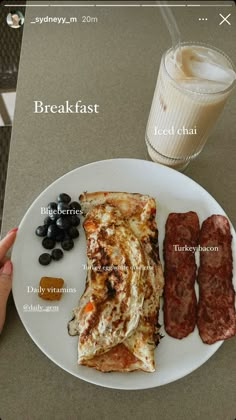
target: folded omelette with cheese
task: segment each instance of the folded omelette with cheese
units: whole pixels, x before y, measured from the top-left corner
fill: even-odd
[[[159,327],[158,319],[160,300],[163,287],[163,273],[159,259],[158,242],[158,232],[155,219],[156,213],[156,206],[155,201],[152,197],[135,193],[111,192],[94,192],[82,194],[79,198],[85,218],[83,225],[85,231],[87,243],[87,275],[85,289],[77,307],[73,310],[73,317],[68,326],[69,335],[79,335],[78,344],[78,364],[93,367],[103,372],[114,371],[125,372],[139,370],[150,372],[155,371],[154,351],[159,341]]]

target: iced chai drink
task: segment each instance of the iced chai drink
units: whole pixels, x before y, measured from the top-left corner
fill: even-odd
[[[184,169],[190,161],[200,153],[214,124],[219,116],[234,85],[236,75],[230,60],[224,53],[211,47],[200,45],[183,44],[175,53],[171,48],[162,57],[155,91],[146,131],[146,142],[149,154],[152,160],[180,170]]]

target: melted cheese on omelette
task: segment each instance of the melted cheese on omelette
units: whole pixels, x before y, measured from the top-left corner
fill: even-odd
[[[121,342],[135,330],[139,322],[144,299],[144,292],[145,276],[142,268],[146,265],[141,245],[121,216],[119,210],[109,205],[97,205],[89,212],[84,221],[84,227],[87,239],[88,272],[87,287],[81,302],[81,307],[78,314],[79,320],[79,362],[83,361],[108,350],[115,345]],[[91,310],[85,310],[88,300],[91,304]]]

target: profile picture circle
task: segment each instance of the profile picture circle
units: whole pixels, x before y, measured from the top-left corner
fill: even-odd
[[[13,11],[9,13],[8,14],[6,20],[8,25],[12,28],[16,28],[15,29],[22,27],[24,23],[24,15],[19,11]]]

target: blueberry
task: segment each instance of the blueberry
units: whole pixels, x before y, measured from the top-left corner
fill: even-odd
[[[57,209],[58,213],[62,213],[64,215],[68,214],[68,212],[70,209],[69,205],[67,203],[63,202],[59,202],[57,206]]]
[[[69,203],[71,201],[71,197],[67,194],[66,193],[63,193],[59,194],[59,195],[57,199],[59,203],[60,202]]]
[[[70,218],[70,222],[71,226],[79,226],[80,222],[80,221],[79,217],[75,215],[71,215]]]
[[[52,259],[56,261],[60,260],[63,256],[64,255],[62,250],[58,248],[57,248],[53,250],[51,254]]]
[[[47,265],[51,262],[51,258],[50,254],[46,253],[44,253],[40,255],[38,261],[39,259],[39,263],[42,265]]]
[[[46,237],[47,238],[44,238],[42,242],[42,246],[46,249],[53,249],[55,245],[55,240],[54,240],[50,238]]]
[[[47,234],[47,226],[43,225],[44,226],[38,226],[35,232],[37,236],[41,237],[45,237]]]
[[[58,231],[55,237],[56,242],[60,242],[64,240],[65,238],[65,231],[61,229],[58,228]]]
[[[70,221],[68,217],[67,218],[65,217],[59,217],[56,222],[56,225],[61,229],[65,230],[69,228],[70,226]]]
[[[72,239],[68,239],[61,242],[61,244],[62,248],[66,251],[70,251],[74,246],[74,241]]]
[[[53,222],[49,216],[47,216],[44,220],[44,225],[48,226],[52,224]]]
[[[63,241],[70,240],[71,239],[68,233],[68,229],[67,231],[63,231],[64,233],[64,237]]]
[[[81,206],[79,202],[74,201],[70,203],[70,209],[77,211],[80,211],[81,210]]]
[[[76,227],[72,226],[68,229],[68,236],[72,239],[78,238],[79,236],[79,232]]]
[[[48,205],[48,210],[56,210],[57,208],[57,203],[55,202],[50,202]]]
[[[57,235],[59,230],[57,226],[54,224],[52,224],[48,226],[47,233],[47,237],[52,239],[55,240],[56,240]]]
[[[52,223],[55,222],[56,222],[56,220],[60,217],[57,212],[57,209],[52,211],[49,213],[49,218],[50,218]]]

